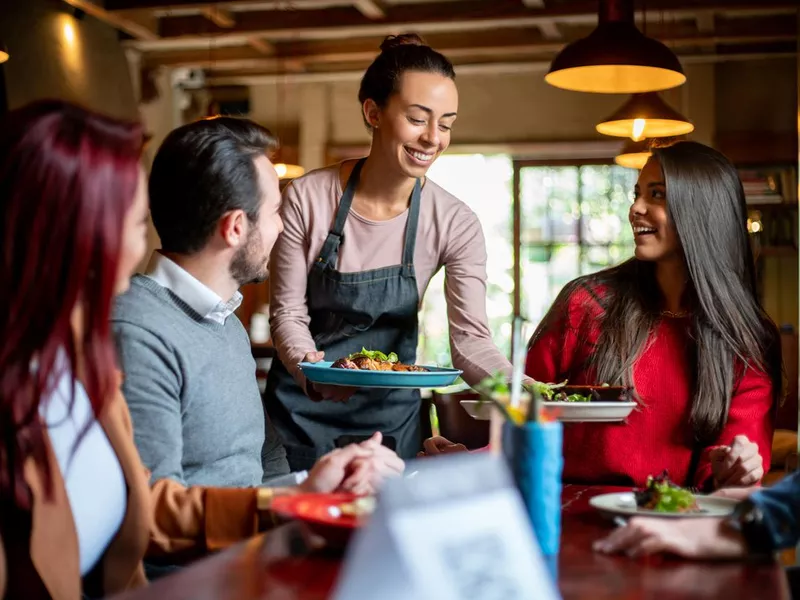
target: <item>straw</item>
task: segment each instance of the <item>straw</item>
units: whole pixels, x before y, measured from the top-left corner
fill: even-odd
[[[522,319],[516,316],[513,323],[512,342],[512,346],[514,350],[512,360],[512,374],[510,394],[510,405],[515,409],[519,409],[521,404],[522,382],[525,356],[524,347],[522,343]]]

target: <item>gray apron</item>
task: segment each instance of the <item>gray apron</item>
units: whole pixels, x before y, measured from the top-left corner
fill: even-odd
[[[364,348],[396,353],[402,362],[411,364],[415,361],[418,339],[418,311],[419,297],[413,262],[421,195],[421,182],[417,180],[411,197],[402,260],[402,264],[363,272],[343,273],[337,270],[339,248],[344,241],[343,232],[358,182],[364,158],[353,169],[338,207],[333,226],[308,276],[307,297],[311,332],[317,349],[325,352],[325,360],[334,361]],[[359,389],[347,402],[313,401],[307,397],[277,357],[269,372],[266,393],[267,412],[285,446],[291,470],[309,469],[318,458],[333,449],[341,436],[366,436],[378,431],[393,441],[397,452],[404,459],[414,458],[421,447],[420,394],[418,389]]]

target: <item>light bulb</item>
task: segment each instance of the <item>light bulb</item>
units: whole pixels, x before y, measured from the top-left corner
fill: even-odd
[[[642,135],[644,131],[646,123],[646,119],[636,118],[633,123],[631,139],[635,141],[640,141],[643,139]]]

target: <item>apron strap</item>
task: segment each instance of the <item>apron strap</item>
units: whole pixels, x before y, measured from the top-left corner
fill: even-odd
[[[319,255],[318,262],[324,265],[336,260],[339,248],[343,240],[343,231],[360,178],[360,173],[366,158],[362,158],[357,161],[350,175],[345,189],[339,203],[333,226],[327,236]],[[406,230],[402,260],[402,265],[405,272],[413,268],[414,256],[421,199],[421,179],[416,179],[412,194]]]
[[[415,247],[421,200],[421,180],[417,177],[412,194],[407,223],[404,245],[403,258],[402,262],[404,270],[413,269]]]
[[[357,161],[350,174],[336,213],[333,226],[325,240],[318,259],[318,262],[326,264],[337,258],[338,254],[338,250],[343,238],[343,232],[345,223],[350,210],[355,193],[360,177],[360,173],[366,158],[362,158]]]

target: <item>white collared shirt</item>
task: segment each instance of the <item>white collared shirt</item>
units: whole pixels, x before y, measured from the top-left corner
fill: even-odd
[[[242,303],[243,297],[241,293],[237,291],[229,301],[224,301],[220,296],[173,261],[156,250],[149,261],[145,275],[163,287],[169,290],[204,318],[223,325],[228,317],[235,312]]]

